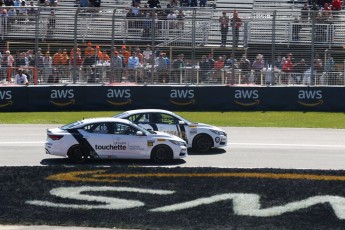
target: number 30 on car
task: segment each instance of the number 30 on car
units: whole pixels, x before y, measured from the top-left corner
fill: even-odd
[[[90,158],[109,159],[150,159],[157,163],[167,163],[175,159],[181,159],[188,155],[185,141],[178,137],[164,133],[148,131],[133,123],[127,120],[116,118],[94,118],[77,121],[58,128],[47,129],[47,138],[45,144],[45,149],[47,154],[68,157],[73,163],[81,163]]]

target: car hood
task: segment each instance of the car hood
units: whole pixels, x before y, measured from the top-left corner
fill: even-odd
[[[191,127],[196,126],[198,128],[213,129],[217,130],[221,130],[221,129],[215,126],[203,123],[193,123],[189,125]]]

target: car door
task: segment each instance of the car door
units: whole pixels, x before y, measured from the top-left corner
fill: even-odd
[[[147,147],[148,143],[147,142],[147,136],[145,135],[137,135],[137,133],[138,129],[135,127],[128,124],[117,122],[119,123],[114,123],[114,129],[113,142],[114,146],[118,146],[118,148],[122,148],[121,155],[120,157],[125,158],[139,158],[143,159],[148,158]]]
[[[117,148],[119,149],[115,149],[113,141],[113,136],[114,134],[112,124],[109,122],[99,122],[97,123],[90,124],[86,126],[85,126],[81,132],[83,132],[82,134],[84,139],[91,145],[93,149],[100,158],[108,158],[118,155],[116,154],[121,154],[122,150],[123,149]]]

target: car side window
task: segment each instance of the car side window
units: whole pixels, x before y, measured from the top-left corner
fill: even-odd
[[[141,114],[137,114],[129,116],[128,119],[129,120],[135,123],[147,123],[149,122],[149,118],[148,114],[142,113]]]
[[[133,127],[129,125],[120,123],[116,123],[115,126],[114,132],[115,134],[124,135],[136,135],[137,131],[138,130]]]
[[[178,122],[178,120],[174,117],[168,114],[161,113],[163,114],[161,114],[162,120],[161,118],[162,122],[160,123],[164,124],[168,124],[171,125],[179,123]]]
[[[111,124],[109,123],[93,123],[95,124],[90,124],[83,127],[84,130],[91,133],[98,134],[107,134],[112,133],[111,128]]]

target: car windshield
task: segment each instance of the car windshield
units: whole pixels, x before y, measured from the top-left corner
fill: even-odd
[[[112,117],[117,118],[118,118],[123,116],[129,113],[125,112],[122,112],[124,113],[117,114]]]
[[[138,130],[143,132],[143,134],[147,135],[151,133],[151,134],[153,133],[148,130],[144,128],[139,125],[137,125],[131,122],[132,125],[138,129]]]
[[[82,124],[82,122],[80,121],[76,121],[72,123],[70,123],[60,127],[60,129],[65,130],[70,129],[78,125]]]

